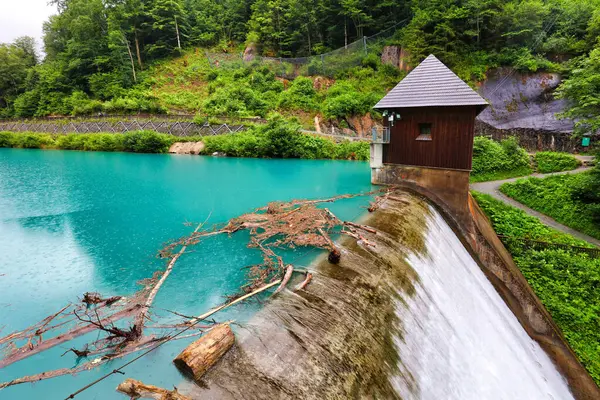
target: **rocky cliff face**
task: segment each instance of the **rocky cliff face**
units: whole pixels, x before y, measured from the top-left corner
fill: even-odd
[[[574,123],[568,119],[559,120],[555,114],[562,112],[565,107],[565,101],[555,99],[554,92],[561,80],[560,74],[543,72],[535,73],[523,73],[517,72],[511,73],[511,69],[499,68],[488,75],[488,79],[482,83],[479,92],[491,105],[479,115],[478,119],[496,128],[503,129],[525,128],[539,131],[572,132]]]

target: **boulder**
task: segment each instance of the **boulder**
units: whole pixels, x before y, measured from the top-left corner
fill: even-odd
[[[169,148],[168,152],[172,154],[191,154],[198,155],[204,150],[205,146],[203,142],[200,141],[196,142],[176,142]]]

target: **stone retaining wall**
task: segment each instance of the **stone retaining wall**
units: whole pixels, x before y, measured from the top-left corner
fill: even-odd
[[[517,137],[520,145],[530,152],[543,151],[556,151],[574,153],[585,152],[588,148],[581,146],[581,137],[573,137],[572,132],[564,132],[540,130],[531,128],[521,128],[499,129],[480,120],[476,120],[475,127],[475,136],[486,136],[498,141],[513,136]],[[598,141],[598,137],[591,137],[591,145]]]

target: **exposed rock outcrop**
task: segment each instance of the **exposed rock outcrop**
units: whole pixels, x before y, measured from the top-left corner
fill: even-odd
[[[408,71],[409,69],[407,62],[408,55],[406,50],[399,46],[385,46],[382,51],[381,60],[382,64],[389,64],[395,66],[401,70]]]
[[[500,68],[488,74],[488,79],[482,83],[479,92],[491,105],[479,115],[478,119],[496,128],[503,129],[523,128],[547,131],[564,132],[572,132],[575,123],[569,119],[558,119],[556,114],[563,112],[566,107],[566,101],[555,98],[554,91],[562,81],[559,74],[546,72],[530,73],[515,72],[506,68]]]
[[[257,47],[255,43],[250,43],[245,49],[243,55],[243,59],[246,63],[247,62],[253,61],[257,53]]]
[[[204,150],[205,146],[203,142],[199,141],[200,142],[176,142],[169,148],[168,152],[172,154],[189,154],[198,155]]]

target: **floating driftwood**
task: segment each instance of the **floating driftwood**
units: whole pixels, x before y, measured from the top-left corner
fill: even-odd
[[[364,236],[375,233],[373,229],[358,224],[343,222],[327,208],[318,208],[317,205],[355,197],[372,195],[383,191],[375,191],[367,193],[341,195],[325,199],[313,200],[295,200],[288,202],[274,202],[207,230],[201,229],[207,221],[199,225],[191,234],[172,242],[159,251],[159,257],[170,259],[164,271],[156,271],[152,277],[142,281],[143,289],[127,298],[116,296],[104,298],[99,294],[91,292],[85,294],[81,304],[68,304],[58,312],[27,328],[0,338],[0,351],[4,353],[0,363],[0,369],[21,360],[96,330],[103,335],[79,349],[73,348],[66,352],[81,358],[96,357],[75,367],[48,371],[15,379],[8,382],[0,383],[0,389],[14,385],[42,380],[92,369],[108,362],[142,350],[146,350],[172,339],[167,329],[175,328],[190,329],[193,323],[194,332],[176,339],[198,335],[209,326],[195,325],[211,315],[283,282],[280,291],[286,285],[293,271],[293,265],[286,269],[282,259],[274,250],[286,250],[309,246],[329,251],[331,263],[337,263],[342,255],[330,236],[336,234],[345,234],[368,246],[375,246]],[[230,295],[225,303],[201,316],[190,318],[176,312],[165,310],[186,319],[174,324],[146,326],[156,308],[153,304],[157,294],[173,270],[176,262],[190,246],[196,245],[203,239],[218,235],[229,235],[241,230],[247,230],[250,234],[249,247],[260,249],[264,262],[250,267],[248,284],[242,286],[240,292]],[[115,323],[126,318],[130,324],[118,328]],[[310,273],[298,288],[303,289],[310,281]],[[377,198],[376,202],[380,205],[389,193]],[[145,333],[146,327],[155,330],[151,336]]]
[[[129,378],[117,386],[117,391],[129,396],[132,399],[145,398],[159,400],[192,400],[191,398],[180,394],[176,387],[172,391],[155,386],[145,384],[140,381]]]
[[[178,368],[187,375],[191,376],[197,381],[231,348],[234,343],[235,339],[233,332],[228,324],[218,324],[200,338],[192,343],[181,353],[176,357],[173,361]]]
[[[309,284],[312,279],[312,275],[309,271],[308,273],[307,271],[305,279],[295,288],[296,291],[300,290],[304,290],[308,284]]]

